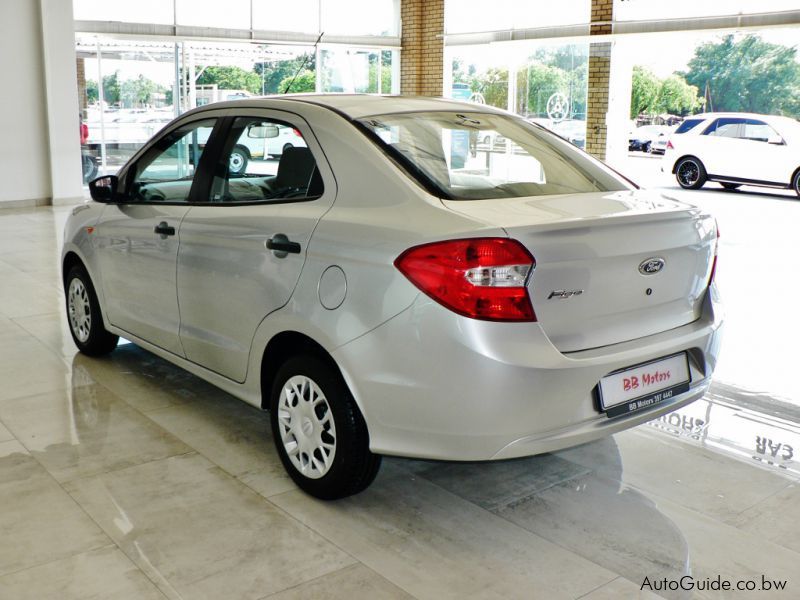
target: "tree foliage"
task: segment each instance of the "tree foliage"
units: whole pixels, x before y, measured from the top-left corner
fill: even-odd
[[[700,45],[689,62],[687,71],[683,75],[688,83],[703,91],[708,83],[714,111],[736,111],[800,116],[800,65],[798,65],[796,48],[769,43],[754,34],[738,39],[733,35],[727,35],[718,42],[711,42]]]
[[[280,84],[288,77],[290,80],[301,68],[306,71],[315,72],[316,68],[316,61],[314,53],[307,53],[288,60],[275,61],[255,63],[253,70],[258,76],[259,83],[258,94],[278,94],[283,93],[285,86]],[[314,86],[309,90],[302,91],[314,91]],[[298,91],[293,85],[293,91]]]
[[[637,65],[633,67],[631,101],[630,116],[632,120],[642,113],[652,114],[658,114],[656,103],[659,94],[660,84],[659,80],[655,74],[645,67]]]
[[[278,93],[295,93],[314,92],[316,88],[316,77],[314,72],[304,69],[294,77],[294,74],[288,76],[280,82]]]
[[[702,106],[702,101],[698,96],[698,88],[688,84],[681,75],[674,74],[664,79],[659,78],[647,68],[638,65],[633,67],[630,118],[634,119],[641,114],[653,115],[664,114],[685,115],[694,111]]]
[[[197,85],[217,85],[219,89],[234,90],[245,90],[253,94],[260,94],[262,83],[261,79],[257,73],[253,71],[248,71],[236,66],[207,66],[196,80]]]

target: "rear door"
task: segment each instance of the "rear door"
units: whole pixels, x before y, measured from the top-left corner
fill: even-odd
[[[742,165],[742,177],[754,180],[772,183],[788,184],[791,174],[800,162],[800,159],[785,142],[776,130],[765,122],[757,119],[747,119],[743,129],[742,150],[746,155]]]
[[[747,159],[742,154],[743,150],[741,138],[743,134],[745,119],[734,117],[723,117],[715,120],[695,141],[699,149],[698,155],[705,167],[708,174],[722,177],[735,175],[740,172]]]
[[[193,206],[181,223],[181,241],[177,269],[178,302],[181,316],[180,339],[188,359],[236,381],[245,380],[252,339],[257,327],[265,317],[288,302],[302,270],[312,233],[318,221],[333,203],[336,195],[335,179],[307,123],[297,115],[283,111],[237,109],[229,112],[221,153],[213,171],[214,175],[199,205]],[[280,159],[250,160],[244,173],[231,172],[229,156],[244,135],[264,135],[268,140],[287,127],[301,143],[282,151]]]
[[[203,118],[181,124],[152,144],[122,177],[122,202],[106,205],[96,228],[95,243],[101,270],[107,317],[112,325],[177,355],[184,355],[179,340],[179,316],[176,288],[176,266],[181,221],[187,213],[205,154],[206,142],[219,119]]]

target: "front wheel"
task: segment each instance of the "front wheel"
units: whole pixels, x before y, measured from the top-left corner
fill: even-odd
[[[793,179],[792,180],[792,188],[799,197],[800,195],[800,169],[798,169],[798,170],[794,175]]]
[[[281,460],[289,475],[302,490],[317,498],[329,500],[350,496],[366,489],[377,475],[381,462],[381,456],[370,453],[368,431],[362,415],[341,375],[327,362],[313,355],[290,357],[278,371],[270,397],[271,424],[274,441]]]
[[[682,188],[695,190],[701,188],[707,180],[707,173],[701,161],[694,157],[687,157],[680,160],[676,166],[675,172],[677,181]]]
[[[102,316],[96,294],[87,272],[81,265],[76,265],[70,269],[65,280],[66,304],[67,316],[72,337],[76,345],[81,352],[90,356],[98,356],[110,353],[117,345],[119,338],[105,329]]]

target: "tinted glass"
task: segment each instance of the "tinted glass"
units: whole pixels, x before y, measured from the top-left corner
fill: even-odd
[[[215,124],[216,119],[207,119],[182,126],[166,135],[156,142],[136,164],[134,168],[134,174],[129,187],[129,194],[133,201],[158,202],[187,202],[194,177],[212,130]]]
[[[299,130],[288,123],[271,119],[241,117],[235,119],[226,139],[222,154],[213,179],[210,198],[210,202],[256,202],[300,200],[321,196],[323,190],[322,180],[314,158]]]
[[[711,136],[734,138],[741,137],[742,133],[742,126],[746,119],[736,118],[720,118],[713,122],[709,128],[702,134]]]
[[[689,131],[694,128],[698,125],[703,122],[703,119],[687,119],[675,130],[674,134],[681,134]]]
[[[446,198],[466,200],[550,195],[555,194],[624,190],[629,188],[623,181],[596,161],[565,143],[553,134],[522,120],[502,115],[479,113],[430,112],[387,115],[365,118],[360,122],[377,135],[380,144],[409,166],[410,170]]]
[[[746,139],[755,141],[768,142],[770,138],[775,138],[779,137],[776,131],[770,126],[764,122],[752,119],[748,119],[745,124],[743,137]]]

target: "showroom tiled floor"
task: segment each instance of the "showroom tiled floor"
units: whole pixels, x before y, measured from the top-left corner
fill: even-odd
[[[285,475],[272,447],[267,416],[133,345],[122,345],[107,359],[91,359],[76,353],[63,319],[57,257],[66,209],[0,210],[0,599],[136,599],[479,598],[606,599],[651,597],[638,592],[642,579],[677,578],[689,572],[696,578],[788,579],[787,592],[762,594],[769,598],[800,598],[800,475],[790,454],[800,449],[797,423],[737,407],[720,391],[670,418],[583,447],[527,459],[488,464],[453,464],[387,459],[374,485],[361,495],[333,503],[322,503],[300,493]],[[760,594],[705,592],[697,598],[756,597]]]

